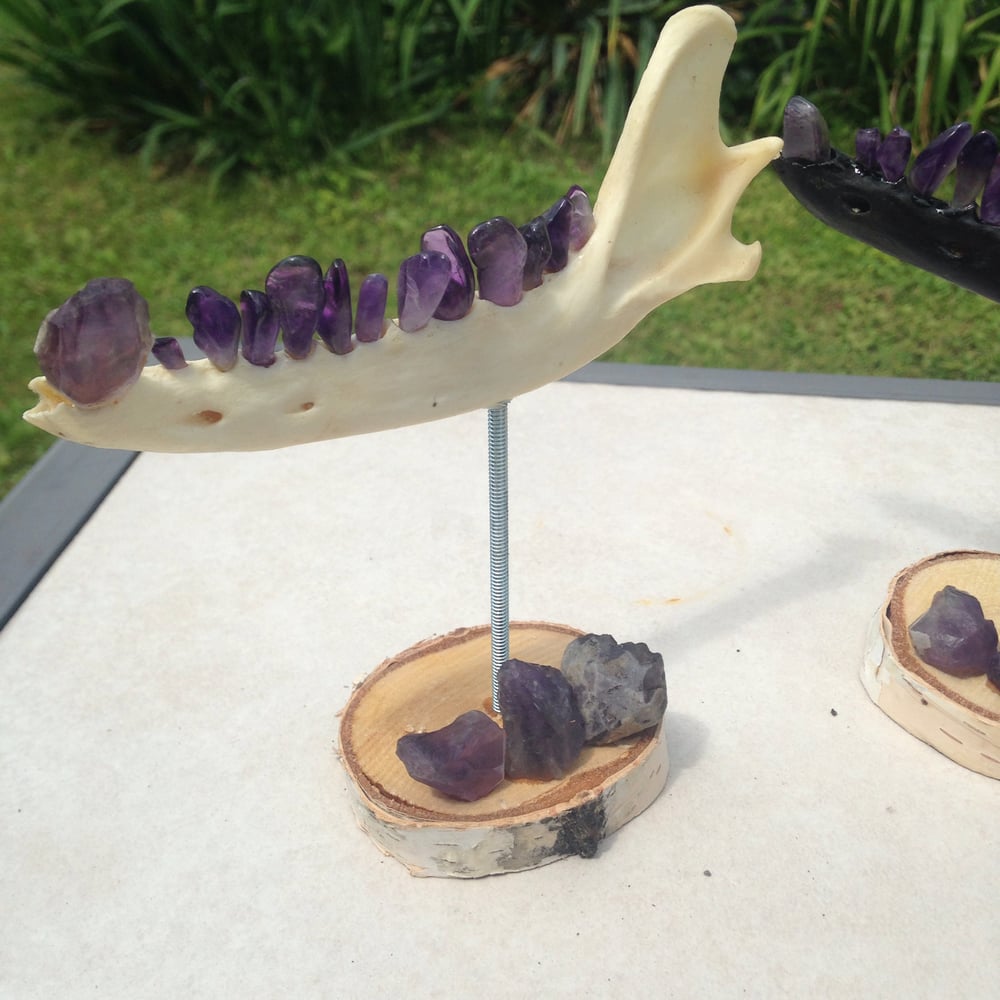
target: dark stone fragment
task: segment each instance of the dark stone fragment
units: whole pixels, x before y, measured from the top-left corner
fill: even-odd
[[[783,120],[783,144],[782,156],[787,159],[800,159],[812,162],[822,162],[830,158],[830,142],[828,126],[817,107],[801,96],[794,96],[789,101],[784,111]]]
[[[573,208],[568,198],[563,197],[551,206],[543,215],[548,232],[551,248],[550,256],[544,267],[545,272],[559,272],[567,266],[570,247],[570,238],[573,221]]]
[[[989,225],[1000,226],[1000,156],[998,156],[987,179],[980,201],[979,220]]]
[[[337,258],[332,262],[323,279],[324,297],[324,304],[317,323],[317,331],[324,344],[334,353],[343,355],[348,353],[353,349],[352,336],[353,314],[348,270],[343,259]]]
[[[998,150],[998,141],[992,132],[984,130],[973,135],[962,149],[958,157],[955,173],[955,186],[951,204],[952,208],[960,208],[973,204],[983,189],[997,158]]]
[[[578,638],[569,643],[564,653],[561,668],[563,674],[573,688],[579,703],[586,743],[600,745],[613,743],[657,725],[663,717],[667,704],[667,695],[662,655],[652,652],[645,643],[617,643],[612,636],[590,634]]]
[[[318,262],[311,257],[300,255],[293,255],[282,260],[272,267],[265,281],[265,289],[278,316],[285,352],[292,358],[302,360],[311,354],[314,342],[313,337],[325,299],[322,270]]]
[[[552,667],[510,659],[500,669],[498,679],[498,698],[507,741],[506,773],[509,778],[550,779],[561,778],[574,763],[583,747],[584,737],[579,708],[572,687],[559,671]]]
[[[259,290],[244,290],[240,297],[240,312],[242,319],[242,343],[241,352],[247,361],[255,366],[268,367],[273,365],[276,359],[275,352],[279,330],[278,318],[266,293]]]
[[[359,291],[355,319],[355,332],[359,342],[371,343],[380,339],[385,333],[385,315],[388,291],[388,278],[379,272],[366,276]]]
[[[235,365],[238,353],[241,316],[234,302],[209,286],[196,286],[189,294],[186,306],[186,315],[193,328],[193,338],[196,346],[202,350],[211,363],[221,371],[228,371]]]
[[[180,370],[188,366],[181,346],[177,339],[172,337],[161,337],[153,340],[152,353],[164,368],[171,370]]]
[[[888,181],[893,183],[902,179],[906,169],[912,149],[912,140],[910,134],[899,126],[894,126],[879,145],[876,154],[878,164],[884,178]]]
[[[953,676],[964,678],[984,674],[993,664],[998,654],[998,634],[995,624],[984,616],[981,604],[977,598],[952,586],[947,586],[934,596],[930,608],[909,626],[909,635],[919,657],[925,662]]]
[[[405,735],[398,740],[396,752],[411,777],[451,797],[467,801],[474,801],[488,795],[504,778],[505,733],[485,712],[471,711],[460,716],[447,726],[435,731]]]
[[[502,306],[512,306],[517,304],[523,296],[523,275],[527,251],[527,246],[524,237],[511,221],[502,217],[496,217],[474,227],[468,235],[468,248],[470,256],[477,269],[480,298]]]
[[[518,228],[525,239],[527,250],[523,274],[522,285],[524,291],[529,291],[540,286],[543,281],[543,270],[551,255],[551,245],[546,224],[544,218],[540,216],[528,223]]]
[[[405,259],[400,265],[397,284],[397,297],[399,312],[398,325],[404,332],[415,332],[425,327],[438,307],[448,286],[451,274],[451,262],[446,255],[435,251],[423,251]]]
[[[972,129],[970,122],[963,122],[951,127],[936,137],[918,154],[910,171],[908,179],[911,189],[920,196],[930,197],[957,163],[958,156],[971,137]]]
[[[153,342],[147,303],[126,278],[99,278],[92,280],[59,307],[48,314],[39,329],[34,349],[41,370],[50,383],[75,404],[82,407],[97,406],[120,397],[139,377]]]
[[[855,138],[856,159],[868,172],[874,172],[877,168],[877,161],[876,156],[878,148],[882,140],[881,133],[878,128],[858,128]]]
[[[447,225],[440,225],[424,233],[421,240],[421,249],[425,251],[435,251],[444,254],[449,260],[451,266],[449,282],[441,301],[434,313],[434,317],[441,320],[451,321],[463,318],[472,308],[475,296],[475,275],[472,262],[459,235]]]

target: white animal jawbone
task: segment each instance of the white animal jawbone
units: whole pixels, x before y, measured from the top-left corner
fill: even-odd
[[[253,366],[240,357],[234,369],[223,373],[204,359],[177,371],[150,365],[122,398],[97,408],[76,407],[41,376],[29,383],[40,399],[24,418],[51,433],[84,444],[123,449],[174,452],[261,450],[398,427],[491,406],[572,373],[618,343],[651,309],[699,284],[752,278],[760,261],[760,244],[743,245],[731,235],[732,213],[747,184],[782,148],[779,138],[767,138],[730,148],[718,136],[719,92],[736,35],[732,20],[721,9],[705,6],[681,11],[666,24],[644,75],[594,209],[596,228],[586,246],[513,308],[477,299],[468,317],[452,322],[433,320],[417,333],[405,333],[392,321],[382,339],[337,356],[318,344],[305,361],[281,355],[272,367]]]

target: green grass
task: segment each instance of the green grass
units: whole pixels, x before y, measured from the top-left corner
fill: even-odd
[[[354,276],[381,269],[392,277],[401,258],[417,250],[421,230],[445,220],[461,232],[490,216],[503,213],[521,221],[538,213],[574,181],[596,193],[602,173],[596,146],[559,150],[529,136],[503,136],[483,130],[433,131],[402,146],[370,148],[359,164],[327,163],[281,181],[249,177],[236,188],[213,195],[202,172],[154,178],[134,159],[118,157],[107,138],[62,130],[47,120],[48,99],[7,75],[0,74],[0,397],[0,495],[4,495],[51,441],[19,418],[34,400],[25,383],[37,372],[31,346],[44,314],[96,275],[131,277],[148,302],[157,335],[189,335],[183,309],[189,288],[205,283],[235,297],[243,287],[261,287],[269,266],[288,253],[307,253],[326,263],[336,255],[345,258]],[[760,239],[766,248],[760,273],[752,283],[696,289],[657,311],[609,355],[613,360],[668,364],[966,379],[1000,380],[1000,340],[995,305],[830,232],[804,212],[769,173],[757,180],[738,208],[734,231],[744,240]]]

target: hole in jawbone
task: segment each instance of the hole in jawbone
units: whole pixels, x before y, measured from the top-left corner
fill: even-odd
[[[854,215],[861,215],[866,214],[872,209],[869,201],[857,195],[851,194],[847,194],[842,197],[843,205]]]
[[[310,410],[314,407],[315,403],[311,401],[303,402],[300,407],[301,411],[306,411]]]
[[[940,251],[946,256],[952,259],[959,260],[963,259],[965,255],[964,251],[960,247],[953,245],[942,245],[939,246]]]
[[[196,420],[206,424],[214,424],[221,421],[223,414],[218,411],[208,409],[198,412],[195,416]]]

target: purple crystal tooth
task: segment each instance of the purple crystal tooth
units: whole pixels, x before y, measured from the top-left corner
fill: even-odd
[[[240,297],[240,311],[243,323],[242,344],[241,352],[247,361],[255,366],[268,367],[276,361],[275,352],[279,330],[278,318],[268,295],[260,290],[244,290]]]
[[[972,128],[970,123],[962,122],[951,127],[936,137],[918,154],[908,175],[909,186],[917,194],[924,197],[930,197],[954,167],[962,150],[971,138]]]
[[[912,140],[910,134],[903,128],[894,126],[879,145],[876,154],[876,160],[885,180],[894,183],[900,180],[905,172],[912,148]]]
[[[505,732],[485,713],[476,710],[465,713],[438,731],[406,734],[398,740],[396,753],[411,777],[451,797],[466,801],[476,801],[491,792],[504,778]]]
[[[973,135],[962,149],[957,159],[954,194],[951,200],[951,207],[962,208],[973,204],[985,185],[998,154],[998,144],[996,136],[987,129]]]
[[[139,377],[154,339],[149,324],[148,305],[129,280],[120,278],[99,278],[93,280],[45,317],[33,348],[41,370],[50,383],[78,407],[98,406],[121,396]]]
[[[164,368],[171,370],[180,370],[188,366],[181,345],[175,337],[160,337],[154,339],[152,346],[152,353]]]
[[[567,266],[570,247],[570,237],[573,220],[573,208],[568,198],[564,197],[553,204],[543,215],[547,228],[551,247],[551,254],[543,269],[547,272],[559,272]]]
[[[975,596],[951,586],[946,586],[936,593],[928,610],[909,626],[909,634],[917,654],[923,661],[955,677],[970,677],[982,674],[994,665],[998,648],[998,633],[995,624],[984,616],[982,605]]]
[[[266,279],[265,288],[279,319],[286,354],[295,359],[303,359],[309,356],[313,348],[313,337],[325,299],[322,269],[316,260],[307,256],[295,255],[285,258],[273,266]]]
[[[186,306],[186,316],[192,325],[195,344],[202,350],[213,365],[221,371],[228,371],[235,365],[237,358],[241,320],[239,311],[233,301],[208,286],[196,286],[189,294]]]
[[[475,295],[475,276],[472,263],[459,235],[447,225],[440,225],[424,233],[421,239],[421,250],[426,251],[434,251],[444,254],[450,261],[450,279],[442,300],[434,313],[434,317],[441,320],[457,320],[467,315],[473,306]]]
[[[1000,225],[1000,156],[998,156],[987,179],[980,201],[979,217],[981,222],[993,225]]]
[[[812,162],[823,162],[831,159],[829,130],[824,118],[816,106],[804,98],[798,95],[791,98],[785,108],[783,118],[783,136],[784,144],[782,156],[787,159],[800,159]]]
[[[527,251],[527,245],[524,237],[509,219],[496,217],[474,227],[467,238],[469,254],[478,271],[480,298],[504,306],[512,306],[518,303],[523,295],[523,275]]]
[[[584,189],[578,185],[572,185],[565,196],[569,200],[572,210],[569,239],[569,247],[571,251],[578,251],[586,245],[594,231],[596,224],[591,206],[589,197]]]
[[[324,304],[319,317],[317,329],[320,337],[329,349],[337,354],[343,355],[353,350],[352,335],[352,303],[348,270],[343,259],[337,258],[332,262],[323,279],[324,297]]]
[[[398,325],[404,332],[415,332],[425,327],[438,307],[450,281],[452,268],[450,259],[444,254],[433,251],[423,251],[405,259],[400,265],[397,284],[397,296],[399,312]]]
[[[859,128],[856,133],[855,138],[856,159],[864,169],[874,172],[877,168],[877,151],[882,139],[880,129],[873,127],[868,128]]]
[[[385,334],[385,314],[388,290],[388,278],[380,272],[366,276],[359,290],[355,318],[355,332],[359,342],[370,343],[377,341]]]
[[[543,270],[551,255],[551,243],[548,233],[548,228],[543,217],[539,216],[528,223],[519,227],[519,230],[526,240],[527,252],[524,268],[522,286],[524,291],[529,291],[540,286],[543,281]]]

